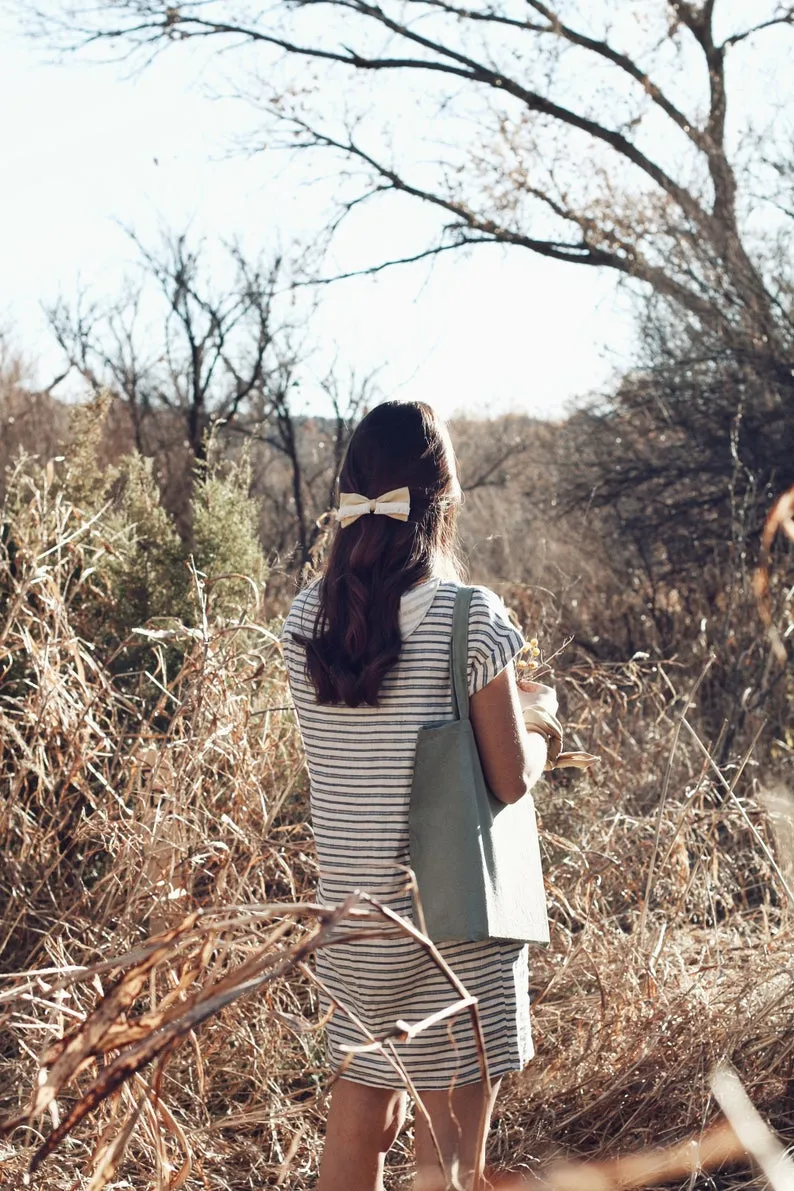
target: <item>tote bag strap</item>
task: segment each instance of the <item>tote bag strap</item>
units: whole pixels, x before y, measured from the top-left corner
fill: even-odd
[[[457,589],[454,607],[450,659],[450,670],[453,699],[453,708],[457,719],[464,720],[469,718],[468,672],[468,651],[469,613],[472,596],[472,587],[461,586]]]

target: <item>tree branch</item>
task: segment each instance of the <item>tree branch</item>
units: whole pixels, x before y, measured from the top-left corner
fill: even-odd
[[[782,14],[753,26],[744,31],[728,37],[722,44],[722,48],[725,49],[738,44],[757,33],[776,26],[785,25],[794,26],[794,8],[790,8]]]
[[[689,138],[699,148],[703,149],[703,134],[694,121],[685,116],[652,79],[634,61],[629,55],[616,50],[605,41],[590,37],[565,24],[551,8],[540,0],[525,0],[529,5],[549,21],[547,30],[537,27],[539,31],[552,33],[579,47],[587,50],[612,63],[640,84],[647,95]]]
[[[136,31],[147,28],[172,38],[177,29],[182,37],[240,36],[248,40],[272,46],[292,55],[331,62],[361,70],[412,70],[446,74],[483,85],[518,99],[528,110],[548,117],[584,133],[605,144],[643,172],[674,200],[694,223],[706,227],[710,217],[687,188],[675,180],[621,133],[553,101],[523,86],[509,76],[491,68],[463,53],[421,34],[388,16],[380,7],[361,0],[304,0],[304,7],[322,5],[347,9],[376,22],[400,38],[433,54],[438,58],[368,57],[351,50],[341,52],[300,44],[253,27],[235,23],[219,22],[177,12],[167,19],[165,15],[158,21],[146,22],[136,27]],[[107,31],[101,35],[103,39],[124,36],[123,31],[116,30],[115,34]]]
[[[393,170],[378,161],[352,140],[344,142],[314,129],[295,117],[289,121],[308,135],[312,146],[334,149],[350,157],[358,158],[389,183],[390,189],[422,200],[454,215],[464,227],[478,233],[478,240],[457,241],[453,246],[460,247],[462,243],[492,241],[528,248],[539,255],[566,262],[608,268],[649,283],[656,289],[677,301],[709,325],[721,324],[720,314],[711,303],[683,286],[657,266],[653,266],[632,247],[623,255],[593,246],[583,238],[577,243],[540,239],[500,226],[490,219],[479,216],[464,204],[408,182]],[[454,233],[461,229],[453,224],[446,231]]]
[[[311,278],[293,283],[294,288],[310,287],[333,284],[338,281],[367,276],[374,276],[385,270],[401,265],[418,263],[423,260],[435,258],[443,253],[456,250],[467,245],[486,244],[495,243],[493,236],[470,237],[461,236],[455,242],[435,246],[411,255],[391,259],[372,266],[324,277]]]
[[[708,67],[707,118],[693,122],[672,97],[678,93],[641,67],[644,50],[624,51],[611,44],[611,33],[563,20],[558,10],[569,11],[563,0],[526,0],[525,12],[496,0],[484,0],[469,10],[463,0],[281,0],[262,10],[229,4],[207,7],[202,0],[95,0],[84,8],[69,0],[67,7],[86,44],[113,39],[143,47],[210,37],[261,45],[286,56],[364,72],[394,71],[438,80],[449,106],[466,90],[487,106],[495,91],[511,100],[489,103],[502,121],[497,138],[514,119],[545,144],[531,144],[535,162],[549,137],[561,142],[570,169],[587,146],[597,151],[572,199],[551,184],[519,184],[494,161],[485,162],[493,174],[483,184],[472,165],[474,196],[449,185],[441,163],[442,178],[414,186],[399,165],[391,169],[366,152],[345,131],[327,137],[277,109],[273,114],[305,132],[305,141],[292,147],[327,147],[367,166],[380,182],[374,193],[402,192],[451,216],[439,245],[366,268],[319,279],[322,285],[346,276],[373,275],[392,264],[415,262],[470,243],[493,242],[522,246],[550,259],[611,269],[644,282],[708,326],[725,330],[731,342],[768,343],[785,366],[789,355],[769,286],[744,241],[737,214],[737,180],[726,143],[727,96],[725,57],[728,49],[764,28],[794,26],[794,5],[780,2],[773,16],[716,43],[713,34],[714,0],[657,0],[659,16],[670,16],[690,32]],[[574,47],[618,82],[615,112],[598,105],[600,90],[573,104],[556,102],[543,79],[543,64],[555,62],[554,39],[561,48]],[[623,113],[636,108],[637,87],[699,153],[671,166],[672,156],[635,136]],[[316,11],[315,31],[301,36],[280,19],[311,8]],[[539,201],[556,217],[526,226],[502,212],[512,202],[533,220]],[[524,46],[540,50],[540,70],[529,73]],[[713,198],[700,196],[700,180],[707,169]],[[344,43],[349,29],[363,39],[352,48]],[[518,152],[526,173],[528,155],[522,142]],[[466,36],[474,30],[494,33],[494,38]],[[483,199],[489,180],[498,193]],[[368,197],[362,196],[345,205],[347,211]],[[218,10],[226,20],[209,19]]]

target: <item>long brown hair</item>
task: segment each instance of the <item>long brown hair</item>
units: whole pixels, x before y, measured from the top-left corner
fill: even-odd
[[[406,523],[383,515],[363,515],[344,528],[338,526],[320,585],[320,605],[312,637],[294,637],[306,650],[306,667],[320,704],[377,705],[383,679],[398,659],[401,647],[399,620],[400,598],[408,589],[437,573],[459,577],[456,525],[460,494],[456,462],[446,425],[425,403],[388,401],[376,407],[365,416],[352,435],[340,474],[339,491],[359,494],[371,500],[406,485],[410,492],[410,513]]]

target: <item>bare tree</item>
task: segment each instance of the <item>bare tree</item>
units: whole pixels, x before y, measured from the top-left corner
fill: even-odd
[[[561,509],[603,509],[623,550],[629,543],[650,585],[692,582],[702,592],[711,573],[713,591],[725,587],[722,564],[730,558],[735,575],[748,579],[766,511],[778,494],[794,484],[794,426],[791,384],[775,384],[767,372],[730,350],[719,336],[696,333],[663,303],[651,302],[642,325],[640,365],[625,377],[606,403],[589,405],[568,422],[554,441]]]
[[[357,171],[362,186],[346,206],[395,194],[435,206],[442,220],[438,243],[418,249],[416,257],[470,244],[505,242],[563,262],[609,269],[645,283],[680,306],[701,325],[721,331],[750,358],[779,377],[790,376],[790,328],[780,294],[748,247],[736,163],[727,131],[729,84],[741,67],[737,54],[764,54],[764,42],[792,34],[794,6],[760,0],[747,23],[728,28],[721,19],[719,0],[596,3],[584,17],[573,0],[457,4],[452,0],[304,0],[299,4],[280,3],[256,13],[241,2],[196,0],[173,6],[157,0],[118,0],[86,6],[62,5],[62,26],[88,43],[102,40],[150,51],[193,39],[213,39],[220,45],[246,42],[266,55],[314,61],[326,86],[296,106],[264,87],[260,98],[270,112],[289,124],[297,145],[333,151]],[[349,123],[339,89],[348,76],[405,75],[418,81],[425,113],[432,102],[449,118],[458,116],[456,146],[438,150],[435,165],[412,150],[412,137],[398,136],[405,113],[385,87],[377,122]],[[391,152],[382,143],[383,116],[395,135]],[[367,102],[378,104],[378,90],[368,89]]]
[[[72,304],[61,300],[48,311],[50,324],[72,370],[76,370],[93,392],[111,391],[128,411],[136,448],[156,458],[167,504],[179,516],[188,514],[191,467],[204,459],[210,434],[230,452],[248,441],[254,465],[254,489],[266,505],[262,527],[264,544],[291,563],[306,564],[320,537],[346,444],[357,416],[374,394],[373,377],[343,385],[333,371],[317,384],[308,401],[301,396],[308,374],[307,322],[311,308],[291,308],[291,322],[283,317],[285,293],[291,284],[279,259],[268,265],[249,261],[237,246],[227,248],[228,280],[224,288],[212,283],[206,245],[191,245],[185,235],[166,235],[154,251],[132,236],[141,256],[141,278],[125,282],[119,297],[103,302],[80,293]],[[328,408],[324,416],[308,416],[311,408]]]
[[[279,389],[279,378],[286,366],[284,352],[291,358],[289,327],[275,325],[274,300],[283,276],[280,259],[268,265],[248,261],[237,245],[227,249],[233,271],[228,285],[221,290],[210,283],[201,244],[191,247],[185,235],[165,235],[157,251],[148,248],[132,234],[141,258],[144,279],[137,283],[126,282],[122,296],[110,302],[89,301],[84,292],[71,304],[61,299],[48,312],[51,327],[71,366],[96,391],[107,389],[121,397],[129,407],[138,449],[150,452],[155,444],[155,415],[161,433],[167,415],[195,458],[203,459],[207,434],[218,421],[232,426],[254,416],[260,421],[268,416],[271,388]]]

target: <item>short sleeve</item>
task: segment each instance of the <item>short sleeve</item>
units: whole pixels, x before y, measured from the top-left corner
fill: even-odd
[[[512,623],[502,600],[488,588],[474,587],[469,616],[468,680],[469,695],[473,695],[497,677],[520,651],[524,645],[524,639],[520,630]]]
[[[294,599],[281,628],[280,641],[290,680],[293,681],[296,675],[303,672],[305,668],[305,648],[294,640],[295,633],[301,636],[312,637],[317,607],[317,602],[313,585],[304,590]]]

